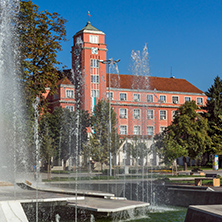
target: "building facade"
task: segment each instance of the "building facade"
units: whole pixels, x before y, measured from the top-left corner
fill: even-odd
[[[188,101],[194,100],[200,106],[205,105],[207,100],[206,95],[196,87],[184,79],[155,77],[149,76],[140,76],[117,74],[110,74],[110,96],[109,93],[109,73],[107,73],[107,65],[100,62],[107,60],[107,48],[105,42],[105,34],[101,31],[94,27],[88,22],[85,27],[73,36],[73,44],[71,52],[72,56],[72,71],[66,71],[68,77],[61,79],[58,83],[58,93],[49,99],[51,109],[60,106],[72,110],[76,107],[86,110],[92,113],[95,106],[99,99],[106,99],[109,95],[111,98],[111,105],[117,114],[118,120],[118,133],[129,141],[135,136],[146,139],[149,147],[151,147],[153,135],[163,131],[173,120],[175,112],[179,106]],[[124,143],[119,151],[119,153],[116,157],[116,163],[120,165],[124,154]]]

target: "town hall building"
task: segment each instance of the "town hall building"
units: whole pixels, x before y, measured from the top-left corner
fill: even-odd
[[[179,106],[183,104],[187,101],[195,100],[197,105],[201,106],[206,104],[207,98],[203,92],[185,79],[178,79],[173,77],[167,78],[149,76],[140,76],[120,74],[110,74],[107,69],[107,64],[102,63],[102,61],[107,61],[107,46],[105,43],[105,33],[92,26],[90,22],[87,22],[86,26],[73,36],[73,44],[71,52],[72,56],[72,70],[65,70],[66,77],[58,81],[58,93],[49,99],[49,103],[52,110],[59,106],[66,108],[73,112],[75,108],[87,109],[91,114],[99,99],[107,99],[110,95],[111,99],[111,105],[117,114],[118,122],[118,132],[120,136],[129,139],[135,136],[147,138],[150,147],[152,143],[152,139],[154,135],[163,131],[173,120],[175,112]],[[116,163],[121,163],[122,155],[120,151],[116,158]]]

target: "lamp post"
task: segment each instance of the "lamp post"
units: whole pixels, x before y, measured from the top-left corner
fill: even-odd
[[[112,162],[111,145],[111,104],[110,83],[110,67],[111,63],[112,65],[117,63],[121,60],[119,59],[114,61],[112,57],[111,59],[107,60],[97,60],[100,62],[104,64],[108,64],[108,70],[109,84],[109,88],[108,86],[109,92],[109,125],[108,136],[109,152],[109,176],[112,176]]]

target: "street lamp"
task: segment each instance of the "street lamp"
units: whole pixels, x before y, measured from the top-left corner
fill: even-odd
[[[116,60],[112,60],[114,59],[112,58],[108,60],[98,60],[99,62],[104,64],[108,64],[108,68],[109,84],[109,88],[108,86],[109,90],[109,127],[108,134],[109,150],[109,176],[112,176],[112,164],[111,160],[112,162],[111,146],[111,104],[110,83],[110,65],[112,65],[117,63],[121,60],[120,59]]]

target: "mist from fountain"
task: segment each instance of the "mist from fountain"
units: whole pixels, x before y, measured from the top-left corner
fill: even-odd
[[[1,143],[0,166],[0,181],[6,181],[15,182],[17,175],[22,175],[18,172],[24,172],[28,167],[28,156],[26,152],[25,135],[25,128],[22,95],[22,89],[20,85],[18,76],[20,71],[19,56],[19,52],[18,48],[19,44],[19,40],[17,32],[17,23],[19,8],[19,0],[1,0],[0,3],[0,53],[0,139]]]

